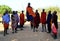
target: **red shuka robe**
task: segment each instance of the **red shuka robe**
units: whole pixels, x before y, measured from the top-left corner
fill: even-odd
[[[24,14],[21,13],[20,16],[20,25],[24,25]]]
[[[41,15],[41,23],[44,24],[46,23],[46,12],[42,12]]]

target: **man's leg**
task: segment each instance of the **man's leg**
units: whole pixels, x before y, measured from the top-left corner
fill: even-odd
[[[10,33],[7,33],[8,27],[6,29],[6,34],[8,34]]]
[[[45,33],[47,31],[46,28],[46,24],[44,24],[45,28]]]
[[[54,39],[57,39],[57,34],[55,34],[54,37]]]
[[[42,24],[42,32],[44,32],[44,24]]]
[[[13,26],[12,29],[12,33],[14,33],[15,28]]]
[[[15,29],[15,33],[17,33],[17,26]]]
[[[33,26],[31,22],[31,29],[33,29]]]
[[[17,24],[16,30],[17,32],[18,24],[17,22],[16,26]]]
[[[38,26],[36,26],[36,33],[38,30]]]
[[[4,37],[6,34],[6,28],[4,28]]]
[[[23,30],[23,25],[21,25],[21,30]]]
[[[35,32],[35,25],[33,28],[33,32]]]
[[[51,26],[48,22],[48,33],[52,32],[51,31]]]

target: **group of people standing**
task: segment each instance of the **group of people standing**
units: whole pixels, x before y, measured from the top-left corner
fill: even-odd
[[[58,25],[58,20],[57,11],[52,11],[54,12],[48,11],[48,16],[47,13],[46,14],[45,9],[42,9],[41,16],[39,14],[38,10],[37,10],[34,12],[32,7],[31,6],[29,2],[28,5],[26,9],[26,13],[27,21],[30,21],[31,27],[32,30],[33,28],[33,32],[38,31],[39,24],[41,23],[42,25],[42,32],[44,32],[44,31],[48,33],[49,33],[53,32],[54,36],[54,38],[57,38]],[[47,28],[46,26],[47,23]],[[48,27],[48,32],[47,30]]]
[[[48,11],[48,16],[47,13],[46,14],[45,9],[42,10],[41,15],[40,17],[39,13],[37,9],[36,12],[34,12],[32,6],[31,8],[30,3],[28,3],[28,5],[26,9],[26,14],[27,20],[26,21],[30,21],[31,29],[33,29],[33,32],[38,31],[39,24],[42,23],[42,32],[45,32],[43,31],[47,32],[46,25],[47,23],[48,33],[51,33],[52,29],[51,31],[51,27],[53,22],[55,26],[58,31],[58,23],[57,19],[58,21],[57,11],[54,11],[52,14],[51,11]],[[24,11],[21,12],[20,16],[18,16],[17,11],[13,11],[11,17],[11,21],[12,33],[16,32],[15,33],[17,32],[18,23],[20,23],[20,27],[22,31],[23,30],[23,26],[25,22],[25,21]],[[3,21],[2,19],[4,27],[4,37],[7,33],[8,35],[7,31],[9,26],[10,19],[10,17],[7,10],[2,17]],[[55,39],[57,37],[57,33],[54,37]]]
[[[4,27],[4,37],[7,34],[8,34],[7,31],[9,27],[9,23],[11,21],[12,33],[14,33],[14,32],[17,33],[17,26],[18,26],[19,18],[17,13],[17,11],[14,11],[12,12],[11,18],[10,18],[10,16],[7,10],[6,10],[6,12],[3,14],[3,16],[2,16],[2,22]],[[10,19],[11,19],[11,20]]]

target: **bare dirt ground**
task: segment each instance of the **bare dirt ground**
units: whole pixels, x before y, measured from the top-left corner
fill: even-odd
[[[0,41],[60,41],[60,22],[59,24],[58,35],[58,39],[53,39],[52,35],[45,32],[41,32],[41,24],[39,25],[39,29],[38,30],[40,31],[36,32],[33,32],[30,27],[30,23],[28,22],[26,22],[24,26],[24,30],[20,31],[20,29],[17,30],[19,30],[18,33],[16,33],[12,34],[12,32],[11,27],[8,31],[9,35],[6,35],[4,38],[3,33],[3,26],[1,22],[0,25]]]

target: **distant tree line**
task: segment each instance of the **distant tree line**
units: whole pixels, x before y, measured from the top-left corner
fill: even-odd
[[[47,13],[50,9],[53,13],[53,11],[58,11],[56,12],[60,13],[60,8],[58,7],[48,7],[50,8],[46,8]]]
[[[10,6],[4,5],[0,5],[0,14],[3,14],[7,9],[10,14],[12,12],[12,8],[8,7]],[[53,13],[53,11],[58,11],[56,12],[60,13],[60,8],[58,7],[47,7],[49,8],[44,8],[46,11],[47,13],[50,9]],[[40,8],[38,8],[38,9],[40,13],[42,9]],[[18,12],[20,12],[19,10]]]

